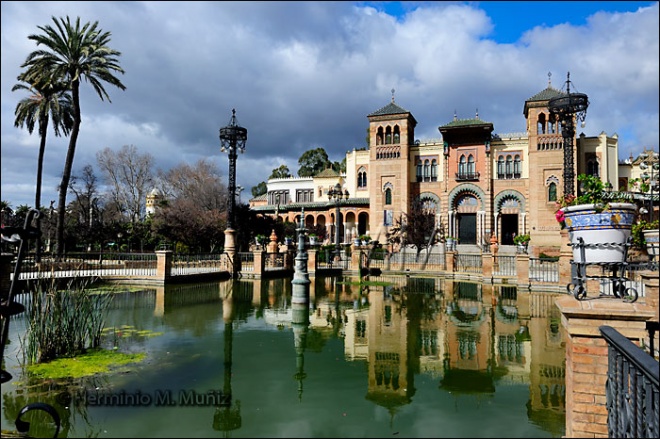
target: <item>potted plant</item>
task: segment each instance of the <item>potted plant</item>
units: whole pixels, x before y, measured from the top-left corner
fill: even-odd
[[[454,237],[449,235],[445,237],[446,250],[452,251],[455,250],[457,239]]]
[[[311,233],[308,235],[309,239],[310,245],[313,246],[317,245],[317,241],[318,237],[315,233]]]
[[[632,226],[631,234],[632,236],[632,242],[635,247],[646,250],[651,259],[653,259],[658,256],[660,244],[659,237],[659,232],[660,220],[649,221],[642,219]]]
[[[573,260],[578,263],[616,263],[623,262],[627,243],[631,233],[631,229],[637,215],[637,207],[635,203],[628,201],[624,193],[605,191],[606,187],[599,177],[593,175],[579,174],[577,180],[581,183],[581,193],[577,196],[569,194],[557,203],[556,219],[563,228],[567,228],[573,250]]]
[[[265,246],[266,242],[266,236],[262,234],[257,234],[255,237],[255,244],[258,246]]]
[[[364,235],[360,235],[359,238],[363,246],[368,244],[371,239],[369,235],[363,234]]]
[[[513,241],[518,247],[519,251],[522,253],[527,253],[527,249],[530,239],[531,241],[531,236],[528,234],[520,234],[522,235],[518,235],[514,236]]]

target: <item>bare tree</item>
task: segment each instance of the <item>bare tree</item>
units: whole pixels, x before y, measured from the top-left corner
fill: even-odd
[[[152,229],[158,234],[170,240],[179,242],[184,244],[191,250],[203,251],[207,250],[212,251],[224,242],[224,232],[226,221],[227,193],[226,187],[222,182],[221,175],[216,165],[202,158],[194,165],[183,164],[167,171],[159,171],[159,185],[162,193],[167,201],[154,215]]]
[[[146,196],[153,186],[153,174],[154,158],[150,153],[140,154],[134,145],[125,145],[117,152],[107,147],[97,153],[97,162],[106,182],[110,187],[111,200],[116,204],[122,213],[126,215],[131,223],[136,223],[143,217],[146,205]]]

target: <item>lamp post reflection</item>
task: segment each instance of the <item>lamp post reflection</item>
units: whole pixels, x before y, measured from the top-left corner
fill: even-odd
[[[240,411],[240,401],[234,402],[231,388],[232,366],[233,321],[235,316],[233,292],[233,287],[234,281],[230,281],[231,285],[229,290],[222,299],[223,305],[224,337],[224,360],[223,405],[217,407],[213,419],[213,429],[217,431],[221,431],[225,433],[225,437],[229,437],[228,432],[239,429],[242,425],[242,419]]]

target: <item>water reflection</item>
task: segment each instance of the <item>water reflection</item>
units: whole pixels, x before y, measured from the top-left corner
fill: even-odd
[[[164,333],[157,337],[147,337],[120,343],[121,350],[147,352],[150,359],[129,375],[107,376],[102,388],[155,392],[160,389],[221,390],[225,399],[211,407],[86,407],[79,401],[57,411],[84,410],[85,416],[69,416],[68,427],[59,437],[85,436],[100,431],[116,437],[207,436],[267,437],[278,436],[302,437],[379,436],[397,434],[413,437],[452,436],[561,437],[564,433],[564,348],[562,331],[553,293],[518,292],[516,287],[473,283],[440,278],[382,276],[377,279],[387,285],[358,285],[351,279],[312,277],[307,303],[292,300],[291,280],[242,280],[190,285],[176,285],[116,295],[107,326],[127,326]],[[14,411],[31,391],[19,382],[3,387],[3,430],[13,426]],[[8,364],[11,373],[20,377],[19,364]],[[89,388],[91,380],[79,380],[78,386]]]

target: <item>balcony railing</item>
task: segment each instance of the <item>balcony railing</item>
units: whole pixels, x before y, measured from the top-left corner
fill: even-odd
[[[474,181],[479,180],[480,174],[479,172],[458,172],[460,173],[456,173],[456,180],[459,181]]]
[[[637,346],[613,328],[608,326],[600,326],[600,331],[608,345],[608,376],[606,384],[606,402],[608,413],[608,437],[615,438],[623,437],[646,438],[659,437],[659,414],[658,409],[659,387],[659,363],[653,357]]]

